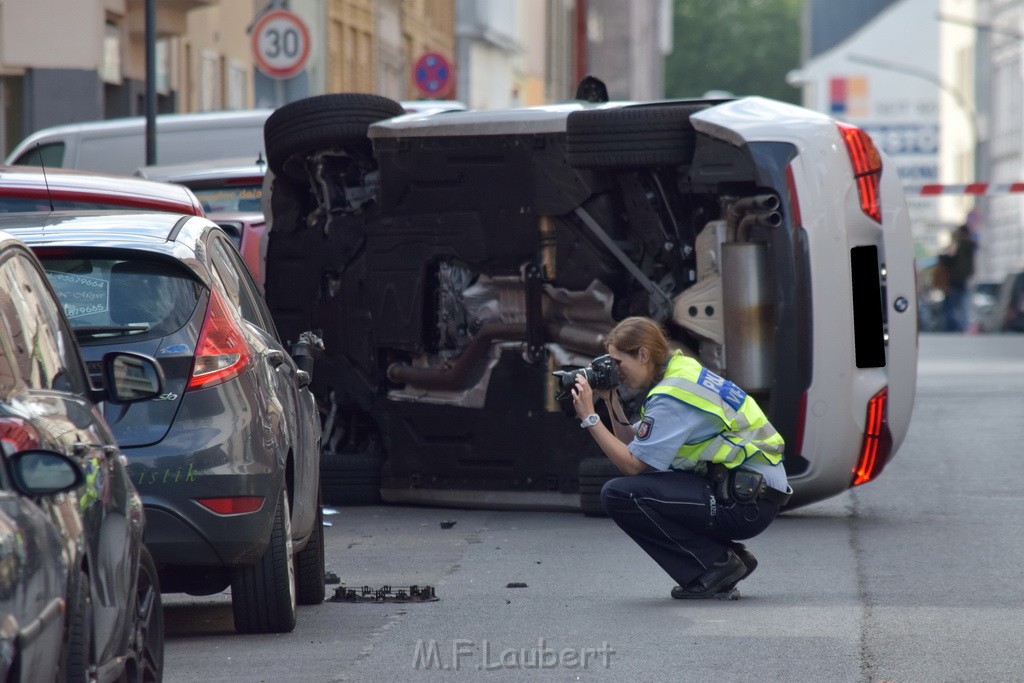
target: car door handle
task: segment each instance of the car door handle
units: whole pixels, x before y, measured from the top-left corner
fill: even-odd
[[[285,355],[282,351],[274,349],[267,350],[266,357],[271,366],[275,368],[281,365],[285,360]]]

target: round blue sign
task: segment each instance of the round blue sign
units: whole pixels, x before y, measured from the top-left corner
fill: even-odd
[[[451,87],[452,70],[451,66],[445,57],[435,52],[423,54],[416,62],[414,69],[414,80],[417,87],[424,95],[435,97],[443,97]]]

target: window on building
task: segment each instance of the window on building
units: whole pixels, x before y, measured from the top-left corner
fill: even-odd
[[[102,79],[105,83],[118,85],[122,83],[121,53],[121,30],[113,21],[108,20],[105,25],[103,44],[102,63],[100,69]]]
[[[172,53],[169,39],[157,39],[155,45],[155,89],[159,94],[166,95],[170,93],[171,89],[171,78],[170,57]]]
[[[201,50],[199,64],[199,111],[212,111],[220,109],[221,80],[220,75],[220,59],[218,53],[208,50]]]
[[[225,100],[229,109],[242,109],[247,107],[248,97],[248,72],[245,64],[236,60],[229,60],[226,67],[227,71],[226,77],[227,89]]]

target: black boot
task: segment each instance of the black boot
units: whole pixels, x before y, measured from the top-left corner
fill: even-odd
[[[748,571],[746,566],[737,554],[730,549],[723,558],[710,567],[701,575],[684,586],[677,586],[672,589],[671,596],[675,599],[700,599],[714,597],[716,593],[727,590],[746,575]]]
[[[747,571],[742,578],[745,579],[751,575],[758,566],[758,562],[756,558],[742,543],[732,542],[730,546],[735,554],[738,556],[745,566]],[[724,592],[735,588],[739,580],[723,588]]]

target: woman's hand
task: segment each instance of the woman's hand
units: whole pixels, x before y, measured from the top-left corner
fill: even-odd
[[[577,414],[581,420],[587,416],[595,412],[594,407],[594,393],[589,383],[583,375],[583,373],[578,373],[575,378],[575,385],[571,392],[573,397],[573,404]]]

